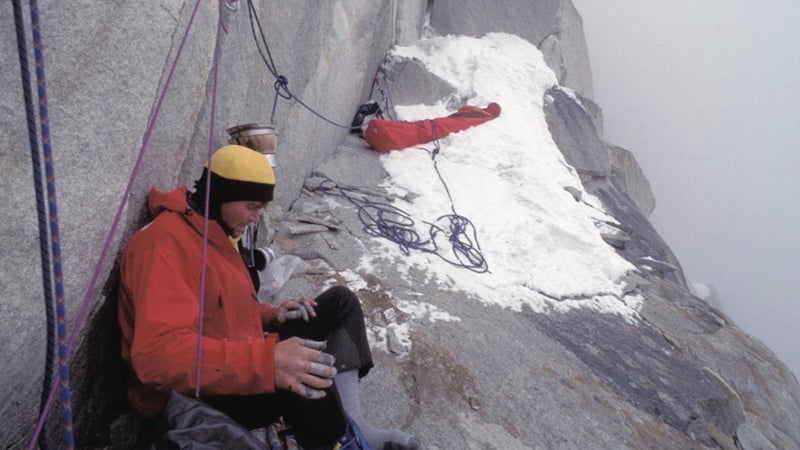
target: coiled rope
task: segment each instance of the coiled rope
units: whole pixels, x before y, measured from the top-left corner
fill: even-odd
[[[37,134],[28,56],[25,34],[22,8],[20,0],[13,0],[13,7],[24,101],[26,114],[29,144],[31,155],[36,203],[43,291],[45,304],[47,336],[46,343],[46,354],[40,404],[40,413],[44,411],[52,384],[55,365],[55,347],[58,328],[53,297],[52,262],[49,249],[48,220],[47,206],[44,198],[42,172],[41,151]],[[46,431],[39,435],[39,445],[43,450],[48,448]]]
[[[144,135],[142,144],[118,209],[99,258],[89,285],[87,289],[78,315],[66,346],[66,353],[70,354],[86,316],[91,298],[91,294],[95,289],[101,270],[102,265],[106,258],[129,197],[146,149],[167,92],[186,43],[188,34],[192,27],[201,0],[198,0],[195,5],[174,60],[157,102],[155,108]],[[55,385],[50,391],[47,403],[39,418],[36,431],[28,448],[32,450],[42,430],[43,425],[52,406],[56,390]],[[56,382],[63,386],[65,382],[60,373],[56,377]]]
[[[421,147],[414,147],[430,154],[434,169],[447,194],[452,213],[440,216],[433,222],[423,222],[428,225],[428,238],[423,240],[415,228],[415,221],[406,211],[387,203],[359,199],[349,194],[346,188],[341,187],[328,177],[319,184],[319,189],[347,199],[357,210],[357,215],[363,226],[363,231],[369,235],[386,239],[396,244],[404,255],[409,256],[411,249],[435,255],[452,265],[470,270],[477,273],[489,272],[488,264],[481,251],[474,225],[469,219],[458,214],[449,188],[438,167],[437,156],[441,149],[438,140],[434,139],[434,150]],[[436,239],[441,235],[451,247],[449,252],[440,247]],[[434,131],[436,126],[431,123]]]

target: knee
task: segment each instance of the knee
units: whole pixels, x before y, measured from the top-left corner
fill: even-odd
[[[344,301],[349,302],[354,302],[358,303],[358,299],[356,295],[352,290],[345,286],[339,285],[330,288],[330,291],[335,295],[340,298]]]
[[[360,302],[356,294],[352,290],[345,286],[335,286],[330,288],[322,295],[320,300],[328,301],[332,301],[337,304],[339,310],[349,312],[356,312],[361,314],[362,310]]]

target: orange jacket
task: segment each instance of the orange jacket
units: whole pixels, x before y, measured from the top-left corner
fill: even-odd
[[[118,317],[122,333],[122,357],[133,372],[128,387],[128,397],[135,410],[145,418],[155,417],[163,408],[171,390],[186,394],[194,394],[196,377],[202,253],[204,217],[188,207],[185,186],[168,193],[152,189],[148,200],[154,220],[132,236],[125,249],[120,265],[121,282]],[[239,253],[221,227],[213,220],[208,225],[200,389],[202,395],[255,394],[274,392],[274,349],[278,335],[264,333],[263,324],[269,323],[275,313],[275,307],[258,303],[251,279]]]

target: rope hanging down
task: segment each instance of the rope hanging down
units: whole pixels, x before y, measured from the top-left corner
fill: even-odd
[[[273,103],[271,118],[271,123],[275,123],[274,118],[277,106],[278,97],[288,100],[293,99],[310,112],[319,118],[337,127],[352,130],[359,128],[337,123],[327,118],[316,111],[291,92],[288,86],[289,82],[287,77],[279,73],[273,59],[259,19],[252,0],[247,0],[248,10],[250,20],[252,35],[256,46],[266,67],[275,80],[273,87],[276,93]]]
[[[336,190],[332,195],[344,197],[357,208],[357,214],[365,232],[372,236],[384,238],[396,243],[405,256],[412,250],[433,254],[452,265],[470,270],[477,273],[485,273],[489,271],[488,264],[481,251],[475,228],[470,220],[458,214],[448,187],[439,169],[436,157],[440,151],[438,140],[434,140],[434,147],[433,151],[420,147],[414,147],[429,153],[438,177],[445,189],[451,206],[452,214],[442,215],[433,222],[427,222],[429,238],[424,241],[415,229],[415,221],[407,212],[390,204],[359,199],[347,193],[347,189],[339,186],[332,180],[326,179],[319,185],[319,189],[330,192]],[[452,251],[447,254],[436,241],[441,241],[440,234],[449,244]]]
[[[370,99],[373,97],[374,91],[377,88],[381,96],[383,106],[380,111],[385,112],[388,118],[393,121],[397,120],[394,114],[394,107],[389,90],[385,86],[387,83],[387,76],[383,67],[379,67],[374,77],[369,97]]]
[[[53,281],[43,278],[46,293],[54,283],[55,289],[56,316],[57,327],[59,363],[59,381],[49,388],[53,394],[59,388],[63,415],[64,437],[64,447],[68,449],[74,448],[74,441],[72,419],[71,394],[69,386],[69,351],[66,344],[67,335],[66,328],[66,310],[63,279],[62,264],[54,169],[49,126],[44,58],[37,0],[30,0],[31,29],[36,67],[37,90],[39,109],[39,119],[45,170],[48,214],[50,225],[50,234],[48,239],[47,231],[40,228],[40,237],[44,236],[44,242],[49,242],[52,255],[52,269]],[[29,134],[32,121],[32,114],[28,114],[29,138],[31,142],[32,162],[34,166],[35,187],[37,191],[37,201],[41,196],[41,188],[42,184],[38,141]],[[49,397],[43,391],[42,398],[44,405],[41,409],[42,415],[37,426],[35,442],[41,432],[48,407]],[[18,36],[22,25],[20,5],[15,0],[14,5]],[[23,44],[19,44],[21,66],[27,66],[27,52]],[[49,277],[49,257],[42,260],[43,277]],[[26,110],[32,113],[32,97],[29,91],[25,96]],[[27,70],[23,69],[23,90],[30,85],[30,79],[24,80]],[[44,214],[43,205],[37,205],[40,224]],[[51,337],[50,324],[48,324],[48,338]],[[45,299],[50,306],[51,300]],[[49,342],[48,347],[55,346]],[[24,34],[20,41],[24,42]]]
[[[198,314],[198,332],[196,358],[195,389],[195,397],[200,398],[202,355],[202,346],[204,326],[204,313],[208,241],[208,233],[210,210],[211,175],[206,178],[206,192],[205,201],[202,252],[201,263],[200,292]],[[214,133],[218,79],[218,69],[221,56],[220,39],[223,28],[223,2],[219,3],[219,16],[213,60],[212,65],[213,77],[210,116],[209,135],[207,157],[207,167],[211,172],[211,158],[214,151]]]
[[[41,152],[37,134],[33,98],[31,88],[31,80],[22,9],[20,0],[13,0],[13,7],[24,101],[26,113],[28,134],[35,190],[43,289],[45,306],[47,335],[46,342],[46,354],[40,404],[40,415],[46,406],[49,392],[52,386],[55,367],[55,350],[57,327],[54,299],[53,300],[52,263],[49,250],[48,219],[47,206],[44,198],[43,187]],[[39,445],[43,450],[48,448],[47,433],[43,430],[39,437]]]

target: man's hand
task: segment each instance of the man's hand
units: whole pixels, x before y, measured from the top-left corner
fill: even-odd
[[[283,324],[288,320],[300,319],[301,318],[307,322],[313,317],[317,316],[314,308],[318,305],[313,299],[306,297],[294,300],[288,300],[282,303],[277,309],[274,319],[276,326]]]
[[[275,376],[275,384],[277,388],[288,390],[296,394],[309,399],[319,399],[325,397],[326,393],[323,389],[330,387],[337,372],[333,365],[335,360],[332,355],[323,352],[326,342],[314,341],[293,337],[276,344],[274,356]]]

